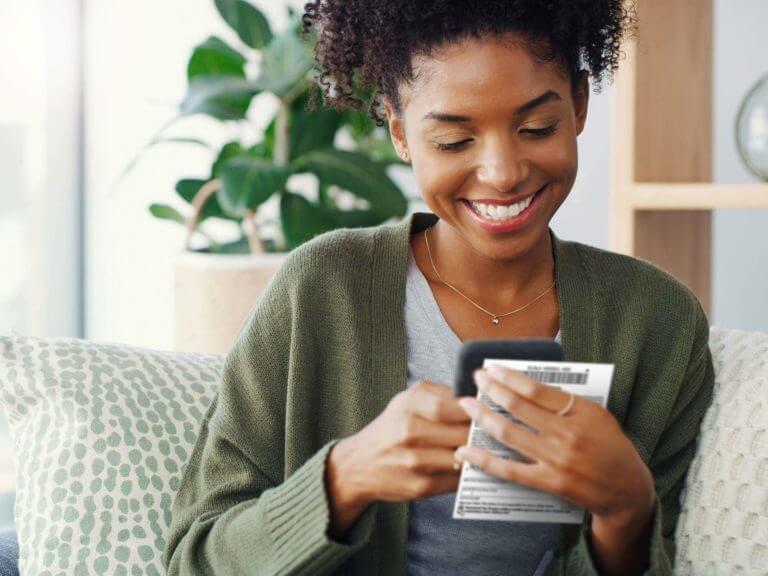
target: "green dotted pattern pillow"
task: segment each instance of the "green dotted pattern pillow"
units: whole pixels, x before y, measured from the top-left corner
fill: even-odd
[[[172,502],[205,412],[212,401],[223,357],[156,351],[76,340],[0,337],[0,402],[6,410],[14,441],[17,491],[15,518],[20,547],[20,570],[23,575],[51,576],[55,574],[134,576],[163,574],[162,557],[165,531],[169,527]]]

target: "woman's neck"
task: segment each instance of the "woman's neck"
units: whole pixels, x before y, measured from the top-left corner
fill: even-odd
[[[435,267],[442,280],[452,285],[471,298],[498,309],[512,308],[522,304],[546,290],[554,281],[554,263],[551,238],[548,232],[537,242],[532,250],[516,258],[507,260],[493,259],[478,253],[458,234],[447,224],[439,221],[432,227],[424,231],[428,235],[429,247]],[[430,264],[428,279],[435,281],[440,281],[435,275]],[[425,239],[420,240],[426,244]]]

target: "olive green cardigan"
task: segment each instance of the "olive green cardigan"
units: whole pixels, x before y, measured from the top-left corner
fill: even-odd
[[[227,359],[216,398],[207,414],[176,498],[164,558],[170,575],[325,575],[393,576],[406,574],[408,504],[376,503],[367,509],[341,543],[328,538],[329,509],[324,484],[325,460],[334,441],[356,433],[382,412],[391,398],[406,387],[407,347],[403,313],[409,235],[435,223],[437,217],[419,212],[395,224],[325,233],[292,252],[252,311]],[[714,380],[706,317],[694,296],[675,279],[642,261],[559,239],[552,232],[564,357],[571,361],[615,363],[616,369],[608,406],[653,472],[657,494],[648,574],[671,574],[680,491],[694,452],[701,419],[711,401]],[[560,551],[548,574],[596,575],[588,547],[589,514],[584,525],[563,525]]]

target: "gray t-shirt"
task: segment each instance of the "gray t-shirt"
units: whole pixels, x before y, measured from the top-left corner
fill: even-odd
[[[411,502],[410,507],[408,542],[408,576],[455,576],[540,576],[544,574],[559,545],[560,524],[520,523],[452,519],[455,492]],[[444,319],[427,281],[416,264],[413,254],[409,249],[409,260],[404,311],[408,345],[408,386],[419,380],[427,380],[450,386],[454,378],[455,364],[461,341]]]

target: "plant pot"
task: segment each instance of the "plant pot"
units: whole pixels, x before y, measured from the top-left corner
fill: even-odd
[[[248,255],[215,255],[203,253],[184,252],[178,255],[175,267],[175,344],[177,351],[224,354],[230,349],[248,314],[286,257],[285,253],[272,253]]]

